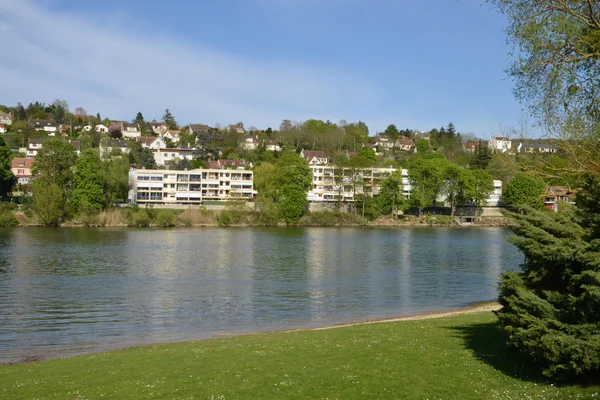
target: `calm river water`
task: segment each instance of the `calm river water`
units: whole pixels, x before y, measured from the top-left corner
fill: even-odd
[[[92,352],[150,343],[212,337],[228,334],[323,326],[333,324],[443,310],[496,298],[499,273],[517,268],[523,256],[505,240],[509,232],[499,228],[422,228],[382,229],[332,228],[201,229],[140,230],[19,228],[0,230],[0,362],[16,361],[31,356],[49,357]]]

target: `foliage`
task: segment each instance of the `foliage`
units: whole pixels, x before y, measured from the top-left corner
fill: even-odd
[[[47,183],[43,180],[35,179],[32,184],[33,200],[33,205],[35,213],[41,224],[47,226],[59,226],[62,220],[64,207],[66,202],[64,190],[56,183]]]
[[[11,170],[11,152],[10,150],[2,138],[0,136],[0,198],[5,198],[16,182],[14,175]]]
[[[326,211],[314,211],[307,214],[299,221],[298,225],[303,226],[341,226],[364,225],[366,221],[361,217],[352,213],[341,212],[336,210],[328,210]]]
[[[168,210],[160,210],[156,215],[155,219],[156,221],[156,225],[162,227],[172,227],[176,225],[176,217],[174,213]]]
[[[405,210],[408,204],[404,197],[401,170],[397,170],[389,176],[381,183],[381,187],[378,198],[379,206],[382,213],[387,214],[396,214],[398,210]]]
[[[124,158],[113,158],[103,163],[104,175],[103,189],[105,197],[106,204],[110,206],[116,203],[125,202],[127,201],[129,186],[128,178],[129,164],[128,159]]]
[[[77,154],[74,147],[70,143],[56,139],[52,139],[44,142],[43,146],[38,153],[32,167],[32,174],[36,180],[41,182],[46,185],[55,184],[65,192],[69,190],[72,182],[74,168],[77,158]]]
[[[543,206],[544,194],[546,186],[544,182],[540,179],[524,173],[518,173],[504,189],[502,197],[503,204],[506,206],[513,207],[527,206],[535,208],[540,208]]]
[[[409,168],[409,177],[412,185],[411,194],[411,206],[419,208],[419,216],[422,216],[422,208],[433,203],[442,189],[445,169],[449,162],[444,158],[434,153],[429,157],[420,158],[412,162]]]
[[[533,358],[541,367],[545,375],[557,379],[572,379],[599,382],[600,370],[600,237],[594,235],[593,230],[585,230],[570,213],[556,213],[528,209],[522,214],[510,214],[517,223],[513,230],[518,236],[511,240],[525,254],[525,260],[521,267],[522,271],[503,274],[500,289],[500,301],[504,308],[498,314],[501,323],[509,336],[509,344]]]
[[[375,161],[376,163],[376,154],[375,150],[369,147],[363,147],[358,150],[357,156],[374,163]]]
[[[420,139],[415,143],[416,151],[419,153],[425,153],[429,151],[430,151],[431,144],[429,140],[425,139]]]
[[[14,209],[16,206],[10,203],[0,203],[0,227],[15,227],[19,225],[19,223],[14,214]]]
[[[103,172],[102,163],[98,154],[95,150],[88,149],[83,151],[76,164],[75,169],[72,192],[69,200],[71,209],[75,215],[81,213],[86,214],[98,212],[102,209],[105,201],[105,197],[103,189],[104,177]]]
[[[475,187],[475,180],[471,171],[453,164],[449,164],[444,168],[443,175],[443,182],[441,192],[447,196],[447,200],[451,208],[451,217],[454,217],[456,205],[462,203],[471,198]]]
[[[276,200],[279,206],[281,216],[287,224],[297,223],[303,215],[308,204],[307,195],[308,190],[312,187],[312,173],[305,160],[295,153],[286,153],[277,160],[275,165],[276,169],[274,176],[275,181],[277,185],[276,196]]]
[[[469,196],[475,206],[480,207],[485,206],[487,200],[494,191],[494,185],[493,178],[487,171],[476,169],[471,171],[474,180],[473,184],[472,191]]]

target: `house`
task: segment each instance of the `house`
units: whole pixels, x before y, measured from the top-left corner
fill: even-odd
[[[102,124],[98,124],[94,126],[96,132],[103,133],[107,133],[109,132],[109,128],[106,126]],[[82,130],[85,132],[90,132],[92,129],[92,125],[85,125]]]
[[[281,145],[280,147],[276,140],[269,140],[265,142],[265,149],[268,151],[276,151],[278,152],[282,150]]]
[[[195,135],[202,133],[212,133],[213,129],[213,128],[208,125],[202,124],[189,124],[189,132]]]
[[[490,151],[495,152],[506,152],[510,150],[512,144],[511,140],[507,137],[493,137],[489,140],[488,145],[488,147]]]
[[[29,158],[34,158],[42,147],[43,141],[42,139],[29,139],[27,148],[26,153],[26,157]]]
[[[167,124],[164,122],[149,122],[148,124],[151,128],[155,134],[160,135],[167,131],[168,129]]]
[[[8,133],[7,132],[8,128],[6,127],[8,126],[0,124],[0,134]]]
[[[377,148],[381,151],[382,150],[386,150],[391,149],[394,147],[394,143],[385,135],[379,132],[376,136],[374,143]]]
[[[149,148],[153,150],[164,149],[168,148],[164,139],[160,137],[150,137],[142,136],[136,139],[141,143],[143,148]]]
[[[32,176],[31,170],[34,160],[30,158],[13,158],[11,166],[11,170],[17,180],[18,184],[26,185],[30,183],[29,182]]]
[[[12,113],[1,113],[0,111],[0,125],[11,125],[13,116]]]
[[[574,204],[575,195],[576,193],[568,187],[564,186],[549,186],[546,191],[544,202],[544,207],[554,211],[558,211],[558,202],[566,202],[570,204]]]
[[[126,141],[109,141],[101,140],[99,148],[101,158],[102,157],[107,157],[114,153],[118,153],[119,155],[128,154],[130,150],[129,147],[129,143]]]
[[[479,143],[477,142],[468,142],[463,144],[463,149],[465,153],[472,154],[476,153],[479,147]]]
[[[133,170],[129,172],[130,189],[129,194],[129,202],[135,204],[194,205],[199,205],[206,201],[224,201],[239,200],[252,201],[255,194],[253,186],[253,171],[235,171],[215,169],[195,169],[187,171],[157,170]]]
[[[396,148],[397,148],[404,151],[409,151],[413,149],[414,149],[415,145],[414,141],[412,139],[403,136],[397,140],[396,143]]]
[[[240,134],[244,134],[245,132],[245,130],[242,123],[240,122],[236,124],[231,124],[227,126],[227,130],[232,131],[234,131]]]
[[[245,169],[246,163],[242,160],[225,160],[219,159],[221,160],[213,160],[209,161],[209,168],[214,169],[236,169],[241,170]]]
[[[55,135],[58,130],[58,124],[53,120],[35,120],[32,122],[33,128],[37,131],[43,131],[48,133],[48,136],[55,136]]]
[[[139,138],[141,135],[141,130],[139,124],[135,123],[122,123],[121,126],[121,132],[123,136],[123,137],[132,138]]]
[[[247,150],[254,150],[259,147],[259,142],[257,137],[253,135],[250,135],[246,137],[242,143],[242,148],[246,149]]]
[[[26,158],[35,158],[40,150],[42,149],[45,139],[28,139],[28,146],[26,150]],[[80,141],[71,140],[66,141],[71,144],[76,151],[78,157],[81,153],[81,145]]]
[[[301,150],[300,156],[306,160],[309,165],[327,165],[329,160],[325,152],[321,151]]]
[[[413,137],[415,141],[422,140],[420,139],[430,140],[430,134],[431,133],[422,131],[413,134]]]
[[[535,153],[552,154],[558,152],[558,146],[552,144],[540,142],[530,141],[519,141],[516,147],[516,153]]]
[[[190,148],[175,148],[171,149],[163,148],[158,149],[152,149],[155,160],[157,165],[166,165],[170,162],[174,160],[188,160],[190,161],[194,159],[194,149]]]
[[[159,135],[159,137],[161,137],[164,139],[168,139],[172,141],[174,143],[178,143],[180,140],[180,131],[178,130],[168,130]]]

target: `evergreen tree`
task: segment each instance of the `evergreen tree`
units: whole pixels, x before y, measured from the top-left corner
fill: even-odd
[[[166,123],[169,130],[176,130],[177,128],[177,124],[174,117],[171,113],[169,109],[167,107],[164,114],[162,120]]]
[[[445,133],[448,137],[449,139],[453,139],[457,134],[456,130],[452,122],[449,122],[449,123],[445,131]]]
[[[140,129],[142,129],[145,125],[145,121],[142,113],[140,112],[138,112],[134,120],[133,119],[133,123],[136,123],[140,125]]]
[[[540,365],[545,375],[557,379],[574,379],[600,383],[600,239],[598,225],[600,185],[596,177],[589,177],[578,197],[578,216],[571,213],[556,213],[527,209],[525,213],[511,215],[517,223],[513,230],[518,236],[511,240],[525,254],[525,260],[521,267],[522,271],[506,273],[502,277],[499,300],[504,307],[497,313],[501,324],[508,334],[510,345],[527,354]]]

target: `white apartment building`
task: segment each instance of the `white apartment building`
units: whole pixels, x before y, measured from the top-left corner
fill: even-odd
[[[488,147],[491,151],[496,152],[506,152],[510,150],[511,150],[512,145],[512,141],[507,137],[493,137],[489,140],[488,145]]]
[[[253,186],[253,172],[248,170],[233,170],[197,169],[185,171],[163,170],[138,170],[132,169],[129,173],[129,202],[135,204],[151,204],[186,205],[201,204],[205,201],[252,200],[255,193]]]
[[[494,191],[487,200],[487,202],[486,206],[491,207],[496,207],[501,205],[502,187],[502,181],[500,180],[495,180],[493,181],[494,185]]]
[[[307,194],[307,199],[312,202],[353,202],[355,199],[355,195],[362,195],[364,191],[367,196],[379,195],[381,182],[395,171],[395,168],[367,168],[361,169],[341,168],[333,166],[313,165],[309,165],[313,175],[313,187]],[[410,196],[411,185],[408,176],[408,170],[402,169],[402,176],[404,195],[408,199]]]

